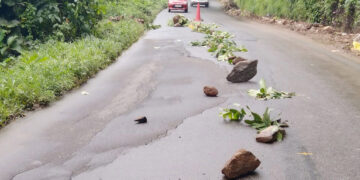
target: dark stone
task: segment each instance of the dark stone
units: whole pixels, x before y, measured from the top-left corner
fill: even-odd
[[[231,73],[227,76],[227,80],[231,82],[236,83],[244,82],[248,81],[254,77],[257,73],[257,68],[258,60],[253,60],[255,61],[246,61],[238,62],[234,67]]]
[[[146,117],[143,117],[139,118],[133,121],[136,121],[138,125],[139,124],[147,123],[147,118]]]

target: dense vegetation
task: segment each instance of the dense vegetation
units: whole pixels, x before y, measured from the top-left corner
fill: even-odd
[[[244,10],[256,15],[265,16],[269,15],[270,16],[283,17],[315,23],[320,23],[328,25],[332,25],[336,27],[340,27],[347,31],[351,31],[355,27],[359,25],[360,15],[360,4],[359,0],[234,0],[237,5],[240,9]]]
[[[0,60],[0,126],[4,125],[11,119],[19,115],[26,109],[32,109],[34,105],[46,105],[67,91],[80,84],[111,63],[122,51],[126,49],[142,35],[148,25],[159,11],[164,7],[166,0],[0,0],[0,47],[1,51]],[[118,17],[116,21],[109,20],[110,15]],[[139,19],[144,20],[139,23]]]

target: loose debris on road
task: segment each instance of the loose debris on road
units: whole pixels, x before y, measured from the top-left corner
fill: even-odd
[[[313,155],[313,153],[305,152],[300,152],[302,153],[298,153],[296,154],[301,155],[308,156]]]
[[[276,140],[278,141],[282,141],[286,133],[284,129],[282,128],[288,127],[288,123],[284,123],[279,119],[275,120],[271,118],[270,114],[271,110],[267,107],[266,109],[262,116],[261,116],[257,113],[253,112],[247,105],[247,108],[250,112],[249,117],[253,119],[251,119],[245,120],[246,125],[247,124],[258,131],[258,135],[256,136],[256,140],[259,142],[268,143],[272,142]],[[221,109],[220,116],[225,120],[239,122],[241,122],[245,117],[248,113],[238,104],[233,105],[239,108],[227,108]]]
[[[238,47],[236,43],[232,38],[234,37],[233,35],[227,32],[221,31],[215,31],[212,29],[207,29],[212,27],[208,25],[204,25],[206,26],[200,29],[204,29],[200,31],[207,33],[206,34],[206,38],[202,41],[195,41],[191,42],[192,46],[204,46],[208,47],[208,52],[210,52],[220,61],[226,61],[230,64],[232,64],[232,60],[230,60],[230,58],[235,56],[234,53],[237,52],[248,52],[246,51],[248,50],[243,47]]]
[[[278,91],[272,88],[273,87],[268,87],[267,88],[266,83],[262,78],[259,82],[260,89],[258,90],[250,89],[248,92],[249,95],[256,98],[257,99],[261,100],[278,99],[291,98],[296,95],[295,91],[290,93],[282,91]]]
[[[90,93],[86,91],[82,91],[81,94],[84,95],[89,95]]]
[[[258,133],[256,137],[256,141],[258,142],[265,143],[271,143],[275,141],[282,141],[284,136],[285,136],[286,131],[278,126],[274,125],[272,126],[268,126],[270,127],[266,128]]]
[[[209,86],[205,86],[203,89],[205,95],[209,97],[216,97],[218,95],[218,91],[215,87]]]
[[[245,120],[245,123],[249,125],[251,127],[259,131],[258,132],[256,139],[258,142],[262,142],[269,143],[275,141],[273,140],[282,141],[285,135],[285,131],[282,127],[286,127],[289,125],[281,123],[281,119],[273,120],[270,115],[271,109],[267,108],[262,116],[254,112],[248,107],[247,107],[251,113],[251,115],[253,118],[253,120]]]
[[[235,65],[240,62],[247,61],[249,61],[247,59],[240,57],[232,56],[234,57],[230,57],[229,60],[229,62],[230,60],[232,64]]]
[[[237,178],[241,176],[246,175],[254,171],[259,167],[261,163],[259,159],[249,151],[245,150],[246,149],[241,149],[233,155],[231,159],[227,162],[225,166],[222,170],[222,172],[225,176],[226,178],[231,179]]]
[[[225,109],[221,109],[220,116],[225,120],[240,122],[242,121],[246,114],[246,110],[245,112],[244,108],[238,109],[240,110],[233,108],[223,108]],[[239,107],[241,106],[239,104],[235,104],[232,106]]]
[[[237,83],[246,82],[250,80],[257,75],[257,69],[258,61],[256,60],[252,60],[254,61],[242,61],[237,63],[234,67],[230,74],[227,76],[227,80],[233,83]]]
[[[211,34],[216,31],[214,30],[220,27],[219,26],[213,23],[211,24],[207,24],[199,22],[194,21],[189,24],[189,28],[193,30],[191,31],[207,34]]]
[[[142,124],[147,123],[147,118],[145,117],[141,117],[133,121],[137,122],[137,124]]]
[[[174,27],[186,27],[190,22],[190,20],[184,16],[182,15],[178,15],[174,16],[170,21],[169,19],[168,25]]]

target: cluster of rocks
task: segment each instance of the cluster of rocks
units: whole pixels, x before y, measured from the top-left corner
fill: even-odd
[[[233,57],[229,59],[231,60],[234,67],[233,69],[227,77],[227,80],[233,83],[237,83],[246,82],[252,79],[257,73],[257,68],[258,60],[252,60],[250,61],[240,57]],[[211,97],[215,97],[219,94],[218,90],[214,87],[210,86],[205,86],[203,89],[205,95]]]

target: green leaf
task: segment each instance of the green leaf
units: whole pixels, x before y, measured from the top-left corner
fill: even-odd
[[[256,129],[261,129],[266,127],[268,126],[264,123],[254,123],[250,125],[252,126],[251,127],[255,128]]]
[[[0,50],[0,54],[3,55],[5,54],[8,49],[8,47],[4,47]]]
[[[244,122],[247,124],[251,125],[256,122],[252,120],[245,120]]]
[[[17,38],[19,37],[17,36],[10,36],[7,40],[7,45],[10,46],[14,43],[15,43]]]
[[[267,87],[266,88],[266,84],[264,80],[265,79],[261,79],[259,82],[259,85],[261,89],[266,89]]]
[[[6,0],[2,1],[5,2],[3,3],[10,7],[14,6],[16,2],[14,1],[16,0]]]
[[[278,142],[281,142],[283,139],[283,135],[279,130],[276,135],[276,138]]]
[[[251,113],[254,118],[254,121],[259,123],[263,122],[263,121],[260,115],[256,113],[252,112]]]
[[[3,18],[0,18],[0,26],[8,28],[12,28],[17,26],[21,23],[19,21],[15,20],[13,20],[9,21]]]

